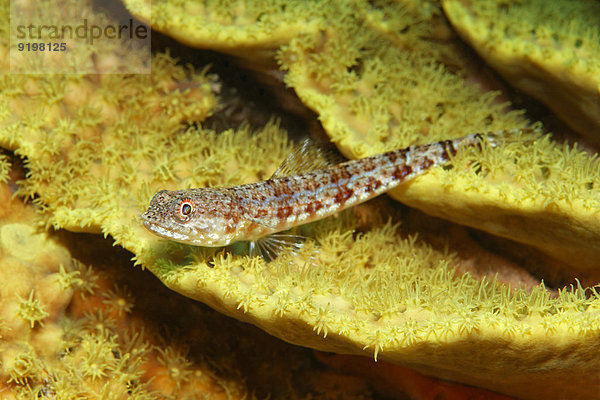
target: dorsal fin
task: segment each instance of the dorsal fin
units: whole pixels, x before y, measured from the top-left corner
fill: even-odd
[[[343,157],[333,150],[322,147],[317,144],[310,139],[305,139],[297,145],[275,171],[271,177],[271,179],[279,178],[292,175],[305,173],[311,171],[328,167],[344,161]]]

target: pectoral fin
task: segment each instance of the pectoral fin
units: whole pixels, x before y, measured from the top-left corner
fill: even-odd
[[[267,235],[257,240],[249,242],[249,256],[262,256],[267,261],[273,260],[283,253],[290,253],[295,254],[302,248],[305,238],[299,235],[285,234],[278,233],[278,234]]]

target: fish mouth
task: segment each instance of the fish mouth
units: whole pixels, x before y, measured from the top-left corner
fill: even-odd
[[[154,223],[152,222],[156,220],[156,218],[153,218],[153,214],[150,209],[147,210],[139,215],[142,220],[144,224],[149,223]]]
[[[153,219],[148,213],[149,212],[144,212],[146,213],[141,214],[140,217],[145,228],[152,232],[153,232],[158,234],[161,229],[164,229],[159,225],[161,224],[156,223]]]
[[[144,225],[146,229],[155,234],[161,237],[187,244],[191,244],[192,240],[193,229],[186,227],[183,229],[175,229],[172,227],[167,227],[162,224],[156,222],[150,217],[145,213],[141,215]]]

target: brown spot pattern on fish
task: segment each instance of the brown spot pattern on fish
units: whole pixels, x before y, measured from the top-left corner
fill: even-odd
[[[457,154],[457,150],[451,140],[447,140],[442,143],[444,143],[443,145],[445,150],[445,154],[444,155],[445,159],[449,159],[450,157],[448,154],[448,150],[450,150],[451,155],[454,156]]]
[[[481,147],[482,135],[476,134],[453,140],[442,141],[420,146],[414,146],[336,165],[307,173],[271,179],[261,182],[232,187],[191,189],[176,191],[161,191],[156,194],[142,217],[145,226],[151,231],[166,238],[189,244],[204,246],[223,246],[239,240],[255,241],[266,235],[286,230],[298,225],[324,218],[336,212],[363,202],[383,193],[417,176],[432,167],[445,163],[463,147]],[[181,202],[186,200],[193,203],[192,212],[184,218],[179,213]]]
[[[397,165],[392,174],[393,178],[397,180],[401,180],[410,175],[413,171],[412,167],[409,165]]]

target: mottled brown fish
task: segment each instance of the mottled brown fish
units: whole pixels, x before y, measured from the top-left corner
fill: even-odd
[[[275,177],[265,181],[237,186],[169,191],[163,190],[155,194],[142,218],[146,228],[160,236],[183,243],[201,246],[225,246],[238,241],[256,241],[268,235],[321,219],[375,197],[421,174],[432,167],[446,162],[462,148],[481,145],[483,136],[478,133],[457,139],[444,141],[392,151],[366,158],[346,162],[325,168],[291,176]],[[485,137],[493,145],[493,134]]]

